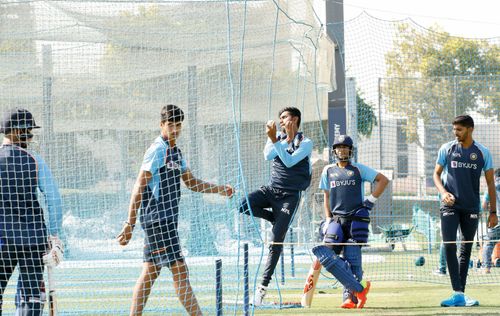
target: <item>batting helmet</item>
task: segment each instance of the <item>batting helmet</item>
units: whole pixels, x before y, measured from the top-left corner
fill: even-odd
[[[34,119],[32,114],[28,110],[21,108],[14,108],[5,113],[0,126],[0,133],[8,134],[12,129],[27,129],[40,128],[40,126],[37,126]]]
[[[332,147],[332,153],[335,158],[340,161],[344,161],[348,160],[352,158],[354,154],[354,150],[353,141],[351,137],[347,135],[339,135],[335,137]],[[339,146],[346,146],[350,148],[350,152],[348,157],[346,158],[341,159],[337,154],[334,149]]]

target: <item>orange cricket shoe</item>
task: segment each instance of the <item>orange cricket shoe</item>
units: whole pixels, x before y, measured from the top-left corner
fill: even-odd
[[[356,307],[356,303],[355,303],[349,298],[347,299],[342,303],[340,307],[346,309],[355,309]]]
[[[367,300],[367,295],[370,289],[371,283],[370,281],[362,281],[361,284],[362,284],[364,288],[363,291],[359,292],[360,293],[355,293],[356,296],[358,301],[357,306],[359,309],[363,308]]]

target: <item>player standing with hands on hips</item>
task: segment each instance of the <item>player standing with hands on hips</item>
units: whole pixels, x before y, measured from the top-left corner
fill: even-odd
[[[174,287],[178,297],[189,315],[201,315],[202,313],[189,281],[188,269],[181,251],[178,233],[178,225],[179,203],[181,195],[180,180],[182,179],[187,188],[193,191],[203,193],[217,193],[223,196],[231,197],[234,189],[229,185],[217,185],[208,183],[194,177],[176,143],[182,128],[184,117],[183,111],[175,105],[170,104],[163,107],[161,111],[160,134],[146,152],[132,192],[128,214],[128,218],[117,238],[121,245],[127,245],[131,238],[136,223],[138,210],[140,209],[140,222],[145,234],[144,246],[143,269],[134,289],[133,300],[130,311],[131,316],[141,315],[151,290],[163,267],[168,267],[172,273]]]
[[[363,280],[361,245],[367,243],[369,234],[370,212],[378,198],[384,191],[389,181],[384,175],[369,167],[352,161],[354,149],[352,138],[346,135],[340,135],[335,138],[332,148],[332,156],[336,158],[336,163],[325,166],[322,173],[319,187],[324,193],[324,203],[325,221],[322,225],[321,230],[325,245],[315,246],[312,251],[326,270],[333,274],[344,287],[342,309],[364,308],[370,288],[370,281]],[[372,194],[364,199],[364,181],[376,184]],[[342,253],[342,257],[338,256]]]
[[[283,249],[283,242],[289,227],[292,222],[300,200],[302,192],[310,185],[312,168],[310,160],[313,144],[311,140],[298,131],[300,126],[301,118],[301,111],[294,107],[285,107],[279,111],[279,121],[281,132],[277,132],[276,124],[272,119],[266,123],[266,131],[268,139],[264,149],[264,159],[272,161],[270,183],[251,193],[241,201],[240,212],[244,214],[250,215],[267,220],[272,224],[272,234],[267,261],[264,269],[262,282],[257,288],[254,296],[253,305],[261,306],[269,284]],[[272,208],[271,212],[265,209]]]
[[[58,265],[63,258],[63,246],[60,238],[62,230],[62,211],[60,194],[57,186],[47,165],[39,155],[28,150],[28,144],[33,138],[32,129],[41,128],[36,124],[32,114],[28,110],[21,108],[15,108],[5,113],[0,128],[0,132],[4,134],[3,142],[0,148],[0,316],[2,312],[3,293],[14,270],[17,266],[19,270],[16,299],[16,315],[42,315],[46,297],[43,274],[45,265],[52,267]],[[40,201],[37,195],[39,191],[44,195],[49,217],[48,230],[44,216],[44,212]]]
[[[470,306],[479,305],[479,302],[464,295],[470,259],[474,238],[478,225],[480,201],[480,181],[481,171],[484,170],[489,196],[496,196],[492,158],[488,149],[479,143],[473,140],[472,135],[474,128],[474,120],[468,115],[461,115],[456,117],[452,123],[455,140],[442,145],[439,150],[433,177],[434,182],[439,192],[441,199],[440,212],[442,236],[444,244],[447,262],[453,293],[450,297],[441,302],[441,306],[445,307],[456,306]],[[496,227],[498,221],[496,211],[496,199],[492,198],[490,202],[490,213],[488,217],[488,228]],[[456,235],[460,227],[461,241],[459,259],[457,259]]]

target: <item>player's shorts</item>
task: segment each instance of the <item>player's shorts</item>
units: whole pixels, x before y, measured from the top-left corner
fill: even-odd
[[[143,262],[152,262],[156,265],[169,267],[177,261],[184,261],[184,258],[182,254],[177,229],[177,223],[169,221],[170,222],[157,222],[143,229],[145,230],[144,250],[144,255]]]

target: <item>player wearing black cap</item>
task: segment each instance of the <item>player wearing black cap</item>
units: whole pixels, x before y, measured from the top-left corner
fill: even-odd
[[[27,150],[28,144],[33,138],[32,130],[38,128],[32,115],[27,109],[15,108],[5,113],[0,128],[0,132],[4,134],[3,142],[0,148],[0,314],[1,314],[4,290],[16,266],[19,268],[18,288],[16,301],[17,309],[17,315],[42,315],[45,298],[43,279],[44,264],[50,266],[56,266],[62,259],[62,244],[59,238],[62,226],[62,214],[60,194],[49,169],[42,158],[37,154]],[[48,229],[44,218],[42,206],[37,197],[38,190],[44,195],[49,216]]]

